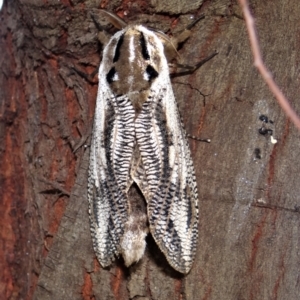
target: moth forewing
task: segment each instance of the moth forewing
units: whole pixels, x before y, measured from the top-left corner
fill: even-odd
[[[146,244],[145,238],[149,230],[157,244],[166,257],[171,266],[179,272],[186,273],[190,270],[195,257],[198,232],[198,208],[197,189],[192,160],[186,135],[182,125],[170,82],[168,64],[164,51],[164,46],[157,34],[140,25],[126,27],[114,35],[104,49],[103,56],[99,71],[99,86],[91,148],[88,195],[90,207],[91,232],[95,251],[102,266],[108,266],[116,256],[122,255],[127,266],[139,260],[143,255]],[[146,201],[134,197],[132,191],[138,188]]]

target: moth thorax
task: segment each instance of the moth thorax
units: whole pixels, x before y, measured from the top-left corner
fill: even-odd
[[[109,84],[113,92],[117,95],[127,94],[131,92],[141,92],[149,89],[153,81],[158,77],[160,70],[160,64],[159,55],[155,55],[155,50],[149,41],[152,37],[134,27],[130,27],[118,39],[113,49],[114,52],[111,66],[106,77]]]

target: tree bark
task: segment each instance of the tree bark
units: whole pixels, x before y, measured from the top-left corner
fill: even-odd
[[[298,299],[300,292],[300,214],[300,190],[299,133],[285,116],[254,67],[242,14],[236,2],[223,0],[207,1],[162,1],[72,1],[6,0],[1,12],[0,41],[2,50],[0,80],[0,154],[1,164],[0,257],[1,275],[0,294],[5,299],[198,299]],[[127,270],[120,259],[109,268],[103,269],[96,259],[92,246],[89,227],[87,193],[88,148],[98,86],[97,75],[102,46],[97,37],[100,7],[117,13],[128,21],[139,23],[165,31],[178,32],[191,22],[191,16],[207,15],[192,30],[193,34],[180,50],[183,63],[194,64],[218,50],[218,55],[192,74],[172,79],[173,89],[188,133],[213,140],[210,144],[190,140],[198,185],[200,210],[199,240],[196,260],[190,273],[184,277],[171,268],[151,238],[146,239],[148,245],[144,258],[138,263]],[[263,56],[276,81],[299,113],[299,42],[297,25],[300,12],[299,1],[256,1],[251,1],[251,9],[255,18]],[[265,136],[259,133],[260,127],[269,130]],[[259,119],[261,115],[268,116],[268,124]],[[271,143],[270,129],[278,143]]]

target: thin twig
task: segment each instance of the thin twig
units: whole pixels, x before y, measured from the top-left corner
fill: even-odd
[[[300,118],[299,118],[278,86],[274,81],[271,74],[266,67],[263,62],[254,24],[254,20],[250,12],[247,0],[239,0],[242,9],[246,24],[248,32],[251,47],[254,59],[254,65],[259,71],[265,81],[269,87],[269,88],[275,97],[285,113],[291,120],[300,131]]]

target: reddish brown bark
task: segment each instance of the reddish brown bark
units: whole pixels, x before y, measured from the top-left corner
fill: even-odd
[[[2,167],[0,171],[0,264],[1,270],[0,299],[219,299],[298,299],[300,294],[299,279],[300,260],[298,250],[300,246],[299,187],[299,133],[287,120],[253,66],[245,28],[237,3],[222,1],[207,1],[203,4],[193,1],[175,2],[164,7],[162,2],[155,5],[155,1],[101,1],[55,1],[23,0],[6,2],[1,12],[0,43],[2,54],[0,58],[0,159]],[[88,219],[86,189],[89,148],[83,147],[89,140],[98,85],[95,74],[99,65],[102,45],[97,40],[98,30],[90,14],[99,17],[99,7],[116,12],[128,19],[166,31],[171,27],[174,32],[181,30],[190,22],[190,16],[205,13],[207,18],[196,25],[192,36],[180,51],[183,62],[193,64],[217,50],[219,55],[189,76],[173,78],[173,87],[188,133],[212,139],[211,145],[190,140],[198,184],[200,208],[199,240],[197,258],[189,275],[182,276],[171,269],[150,236],[145,256],[140,263],[127,270],[119,259],[110,269],[101,269],[92,249]],[[251,8],[255,17],[264,58],[279,85],[299,113],[299,56],[298,21],[300,9],[297,1],[251,1]],[[272,145],[269,135],[260,135],[257,130],[263,125],[259,118],[261,114],[267,115],[274,123],[263,124],[271,129],[278,142]],[[186,14],[178,16],[178,10]]]

